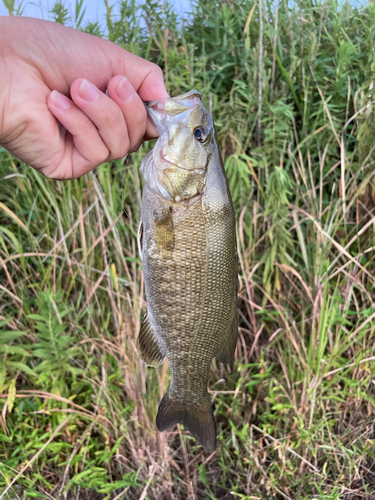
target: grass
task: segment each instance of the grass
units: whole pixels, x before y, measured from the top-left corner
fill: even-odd
[[[375,213],[374,127],[373,94],[375,26],[375,6],[310,0],[263,2],[260,19],[260,2],[200,0],[186,19],[179,19],[171,5],[148,1],[142,6],[122,1],[119,15],[109,6],[105,25],[82,25],[83,2],[77,2],[74,19],[64,5],[57,2],[51,15],[55,20],[108,38],[161,65],[170,94],[182,93],[194,87],[201,91],[215,121],[236,210],[240,267],[240,335],[232,374],[213,363],[210,386],[218,429],[219,450],[210,455],[177,426],[168,433],[158,434],[155,424],[157,405],[168,384],[167,363],[154,371],[141,363],[135,345],[144,304],[142,269],[136,244],[141,198],[140,161],[152,144],[147,144],[126,159],[100,165],[95,173],[74,181],[56,183],[46,179],[2,150],[0,156],[0,486],[4,499],[48,498],[59,499],[240,499],[347,500],[375,498]]]

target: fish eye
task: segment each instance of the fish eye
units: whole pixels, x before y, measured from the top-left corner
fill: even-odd
[[[199,126],[195,128],[194,132],[194,136],[199,142],[203,142],[206,138],[206,134],[207,136],[205,129],[201,126]]]

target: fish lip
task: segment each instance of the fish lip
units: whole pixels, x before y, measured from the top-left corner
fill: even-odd
[[[156,116],[157,111],[151,107],[148,106],[148,102],[147,104],[146,102],[145,107],[148,119],[150,120],[153,126],[157,129],[157,128],[159,124],[157,123]],[[159,100],[157,101],[152,101],[152,103],[157,103],[161,101]]]
[[[147,116],[151,123],[155,128],[160,137],[164,133],[165,127],[164,122],[166,117],[166,113],[164,111],[164,99],[160,99],[154,101],[146,102],[145,105]]]
[[[161,160],[164,162],[168,163],[169,165],[173,165],[175,164],[171,162],[165,158],[162,151],[161,150],[159,155]]]
[[[145,101],[144,103],[147,109],[148,108],[153,108],[159,104],[159,103],[163,103],[163,108],[164,106],[164,102],[166,98],[162,99],[159,99],[151,101]]]
[[[146,107],[153,107],[159,103],[159,102],[163,102],[164,105],[165,98],[166,99],[172,99],[176,101],[184,100],[190,98],[195,97],[199,99],[201,102],[201,93],[194,89],[193,89],[188,92],[184,94],[171,98],[170,96],[164,98],[145,102]],[[195,100],[194,98],[194,102],[196,102]]]
[[[160,151],[159,156],[159,157],[161,160],[161,161],[173,166],[174,167],[176,167],[181,170],[185,171],[189,171],[192,169],[186,168],[178,163],[178,160],[172,161],[169,160],[164,156],[162,151]]]

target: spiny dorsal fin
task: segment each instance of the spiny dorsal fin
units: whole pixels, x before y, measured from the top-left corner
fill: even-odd
[[[158,339],[149,320],[147,313],[143,321],[142,321],[139,335],[137,344],[140,355],[145,364],[149,366],[156,367],[160,365],[164,361],[165,356],[160,347]]]

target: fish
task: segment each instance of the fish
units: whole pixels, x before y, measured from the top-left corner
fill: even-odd
[[[180,422],[205,449],[212,452],[216,449],[216,427],[213,409],[208,390],[208,381],[212,359],[233,366],[234,356],[238,335],[237,295],[238,291],[238,265],[234,208],[216,137],[213,120],[201,101],[201,95],[196,89],[182,95],[146,103],[147,112],[159,135],[154,147],[142,160],[140,170],[143,180],[141,219],[138,235],[138,247],[142,257],[147,310],[141,325],[137,343],[140,356],[147,366],[158,367],[167,357],[170,371],[170,385],[159,405],[156,421],[157,429],[162,432]]]

